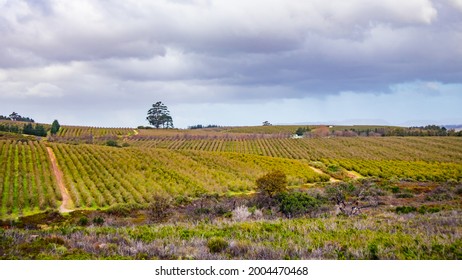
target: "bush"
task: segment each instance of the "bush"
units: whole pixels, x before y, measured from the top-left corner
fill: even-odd
[[[104,218],[103,218],[99,216],[98,216],[93,219],[93,223],[99,226],[103,225],[104,223]]]
[[[442,210],[438,207],[431,207],[421,206],[418,210],[419,213],[421,214],[432,213],[436,213],[441,211]]]
[[[271,198],[287,190],[287,177],[285,173],[279,170],[275,170],[259,178],[256,181],[257,188],[263,193],[267,194]]]
[[[114,147],[119,147],[119,146],[116,140],[107,140],[106,143],[107,146]]]
[[[138,204],[132,203],[123,203],[121,204],[115,204],[111,206],[107,209],[105,211],[106,213],[117,216],[122,216],[124,217],[130,215],[131,212],[142,208],[142,206]]]
[[[404,193],[399,193],[395,194],[395,197],[398,198],[411,198],[415,196],[411,193],[407,192],[402,192]]]
[[[457,195],[462,195],[462,186],[457,186],[455,192]]]
[[[207,243],[207,246],[210,252],[213,253],[219,253],[223,251],[227,248],[228,248],[228,242],[222,238],[220,237],[213,237],[215,238],[211,238]]]
[[[278,198],[280,210],[287,217],[292,217],[302,215],[319,207],[320,201],[313,197],[303,192],[294,192],[290,193],[285,193],[281,194]]]
[[[439,186],[429,193],[427,194],[426,199],[428,201],[445,201],[454,199],[454,196],[450,189],[447,188],[449,187]]]
[[[152,197],[152,201],[149,205],[149,208],[151,216],[155,220],[159,221],[165,219],[168,215],[169,214],[172,202],[171,199],[165,196],[159,195],[153,195]]]
[[[232,216],[233,220],[240,222],[242,221],[246,221],[249,217],[251,214],[246,206],[240,206],[238,207],[232,211]]]
[[[87,226],[89,221],[88,222],[88,218],[86,217],[81,217],[78,222],[78,225],[81,226]]]
[[[417,208],[412,206],[398,206],[400,207],[396,207],[395,212],[398,214],[407,214],[412,212],[416,212],[417,210]]]

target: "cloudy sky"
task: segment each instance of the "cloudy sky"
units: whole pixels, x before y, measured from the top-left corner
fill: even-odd
[[[363,123],[417,125],[429,123],[442,124],[462,124],[462,0],[168,0],[0,0],[0,114],[7,115],[14,111],[40,122],[51,122],[56,118],[63,124],[121,127],[148,125],[145,119],[148,108],[157,101],[163,101],[169,108],[176,127],[198,124],[237,125],[259,125],[266,120],[272,123]]]

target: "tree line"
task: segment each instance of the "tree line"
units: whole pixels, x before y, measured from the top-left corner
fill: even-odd
[[[45,137],[47,136],[49,130],[51,135],[55,135],[60,129],[60,123],[55,119],[49,128],[42,124],[35,124],[34,120],[28,117],[23,117],[14,112],[7,117],[0,115],[0,120],[6,120],[9,122],[0,122],[0,131],[18,134],[24,134]],[[27,123],[21,124],[17,122],[25,122]]]
[[[304,127],[300,127],[294,132],[299,136],[310,138],[329,137],[356,137],[360,136],[365,137],[378,137],[399,136],[403,137],[412,136],[462,136],[462,131],[457,131],[454,129],[447,129],[443,126],[431,125],[416,127],[392,127],[360,128],[362,127],[346,129],[335,129],[335,127],[331,127],[323,126],[314,128]]]
[[[19,122],[29,122],[33,123],[35,122],[32,118],[26,117],[24,117],[15,112],[13,112],[8,116],[6,116],[0,115],[0,120],[21,121]]]

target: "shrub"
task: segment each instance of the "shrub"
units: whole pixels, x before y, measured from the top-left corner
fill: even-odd
[[[391,192],[394,194],[396,194],[400,192],[400,188],[397,186],[394,186],[390,187]]]
[[[114,147],[119,147],[119,146],[116,140],[107,140],[106,143],[107,146]]]
[[[451,191],[448,187],[439,186],[429,193],[427,194],[426,199],[428,201],[443,201],[450,200],[454,199],[454,196]]]
[[[151,216],[156,220],[161,220],[167,217],[169,213],[171,205],[171,199],[167,197],[159,195],[153,195],[152,200],[153,201],[149,204],[149,208]]]
[[[142,206],[138,204],[132,203],[118,203],[111,206],[107,209],[105,211],[106,213],[117,216],[122,216],[124,217],[130,215],[131,212],[142,208]]]
[[[98,216],[93,219],[93,223],[99,226],[103,225],[104,223],[104,218],[99,216]]]
[[[412,212],[416,212],[417,211],[416,207],[410,206],[400,206],[395,208],[395,212],[398,214],[407,214]]]
[[[287,217],[292,217],[302,215],[319,207],[320,203],[317,199],[303,192],[293,192],[291,193],[283,193],[278,197],[280,210]]]
[[[457,186],[455,192],[457,195],[462,195],[462,184],[461,186]]]
[[[222,238],[220,237],[213,237],[215,238],[211,238],[207,243],[207,246],[210,252],[213,253],[219,253],[223,251],[227,248],[228,248],[228,242]]]
[[[87,226],[89,221],[88,222],[88,218],[86,217],[81,217],[78,222],[78,225],[81,226]]]
[[[368,256],[370,260],[377,260],[379,259],[378,254],[378,248],[377,244],[373,242],[373,243],[368,244],[368,250],[369,256]]]
[[[238,241],[233,241],[229,244],[229,248],[228,251],[231,255],[231,256],[244,258],[247,253],[248,252],[252,250],[252,243],[248,241],[244,240],[236,240]]]
[[[421,214],[432,213],[436,213],[441,211],[442,210],[438,207],[431,207],[421,206],[418,210],[419,213]]]
[[[287,190],[287,177],[285,173],[279,170],[275,170],[271,172],[264,175],[256,180],[256,184],[258,189],[259,190],[270,197],[273,197]]]
[[[251,214],[246,206],[240,206],[238,207],[232,211],[232,214],[233,220],[240,222],[241,221],[246,221]]]
[[[395,194],[395,197],[398,198],[411,198],[415,196],[411,193],[407,192],[402,192],[404,193],[399,193]]]

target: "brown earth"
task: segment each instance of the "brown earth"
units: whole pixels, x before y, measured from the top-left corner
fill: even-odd
[[[63,178],[63,174],[59,167],[57,163],[56,157],[51,147],[47,147],[48,154],[51,161],[54,176],[55,176],[56,180],[62,196],[62,203],[60,207],[59,208],[59,212],[64,213],[74,211],[70,208],[72,208],[72,201],[65,186]]]

